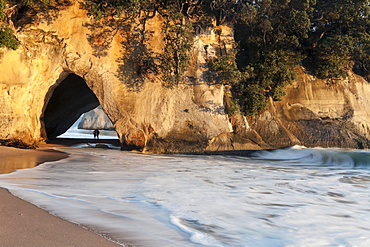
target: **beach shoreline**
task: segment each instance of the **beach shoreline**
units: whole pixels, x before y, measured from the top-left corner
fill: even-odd
[[[44,246],[63,247],[68,246],[89,247],[93,246],[106,247],[122,246],[79,225],[69,222],[51,214],[40,208],[11,194],[7,189],[0,187],[0,234],[1,246],[5,247],[16,246]],[[7,173],[13,172],[18,169],[31,168],[45,162],[55,161],[67,158],[69,154],[51,149],[54,147],[70,146],[67,142],[65,146],[60,139],[58,143],[41,145],[39,149],[19,149],[10,147],[0,146],[0,172]],[[134,246],[129,244],[128,246]]]
[[[51,246],[55,247],[70,246],[99,246],[103,247],[108,246],[137,246],[133,243],[127,241],[116,243],[106,235],[94,231],[85,226],[75,224],[53,215],[42,209],[13,195],[6,189],[0,187],[0,238],[1,246],[7,247],[14,246]],[[58,148],[77,146],[89,146],[93,147],[97,144],[105,144],[110,147],[115,147],[119,148],[120,144],[118,139],[87,139],[57,138],[45,144],[39,144],[37,149],[21,149],[12,147],[0,146],[0,174],[9,173],[13,172],[19,169],[31,168],[46,162],[51,162],[61,160],[67,158],[69,154],[58,150]],[[207,152],[206,155],[237,155],[248,156],[256,150],[243,150],[241,151]]]

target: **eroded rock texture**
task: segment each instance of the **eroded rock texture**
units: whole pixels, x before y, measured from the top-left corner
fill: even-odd
[[[287,88],[287,95],[279,102],[271,102],[267,111],[250,121],[251,127],[258,132],[261,137],[269,146],[278,147],[297,145],[301,145],[309,147],[334,147],[357,148],[370,148],[369,136],[370,120],[370,84],[361,77],[354,74],[350,74],[347,80],[319,80],[301,71],[299,75],[299,79]]]
[[[224,86],[208,81],[206,60],[216,56],[219,51],[230,48],[233,41],[232,29],[225,27],[217,27],[220,31],[209,30],[195,35],[192,56],[192,64],[182,82],[173,88],[164,87],[159,75],[149,69],[144,76],[139,76],[137,59],[144,51],[159,54],[163,49],[162,18],[159,14],[145,21],[144,26],[141,19],[133,22],[128,30],[114,30],[110,27],[95,25],[77,1],[65,6],[60,5],[44,12],[36,13],[23,13],[21,19],[13,18],[17,39],[21,42],[17,51],[4,50],[4,55],[0,62],[0,86],[1,94],[0,103],[2,107],[0,111],[0,138],[8,138],[21,139],[30,143],[42,142],[54,137],[66,130],[80,114],[93,108],[100,103],[103,109],[114,125],[124,149],[145,149],[149,151],[179,152],[187,149],[190,142],[194,151],[201,151],[208,145],[208,141],[219,134],[232,131],[223,103]],[[145,46],[136,39],[140,33],[150,34],[143,40]],[[209,47],[206,53],[205,46]]]
[[[279,102],[270,102],[269,108],[259,116],[247,119],[242,116],[227,117],[223,100],[227,89],[216,81],[208,69],[208,62],[218,56],[227,54],[234,42],[232,27],[216,26],[198,30],[194,37],[191,65],[180,84],[172,88],[164,87],[159,74],[144,66],[153,62],[149,56],[161,53],[164,46],[162,28],[163,18],[159,15],[143,20],[134,20],[124,29],[116,30],[111,26],[98,25],[90,19],[76,0],[69,4],[54,6],[42,12],[15,14],[11,18],[20,46],[17,51],[3,50],[4,55],[0,61],[0,139],[19,139],[28,143],[44,142],[62,133],[83,113],[101,104],[102,108],[112,122],[124,149],[137,149],[155,152],[198,152],[218,150],[273,148],[294,145],[369,148],[370,110],[370,88],[368,82],[353,74],[347,80],[333,81],[318,80],[299,70],[299,79],[287,88],[288,95]]]

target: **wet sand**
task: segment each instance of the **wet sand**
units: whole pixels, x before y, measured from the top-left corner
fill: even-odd
[[[68,157],[68,154],[47,148],[46,146],[43,148],[35,150],[33,149],[20,149],[8,147],[0,146],[0,174],[9,173],[16,171],[18,169],[30,168],[34,167],[39,164],[49,161],[56,161]]]
[[[5,247],[23,247],[21,246],[34,247],[50,246],[57,247],[86,247],[92,247],[121,246],[77,225],[56,217],[30,203],[22,200],[14,196],[5,189],[0,189],[0,246]],[[30,168],[47,161],[56,161],[68,157],[68,154],[50,149],[47,147],[56,146],[64,146],[61,139],[58,144],[53,144],[41,145],[41,149],[31,150],[19,149],[0,146],[0,172],[7,173],[23,168]],[[82,143],[87,141],[79,141]],[[70,145],[66,142],[66,146]]]
[[[108,144],[119,147],[120,145],[120,143],[118,139],[83,139],[65,138],[58,138],[50,140],[49,140],[47,144],[38,145],[42,148],[49,147],[55,147],[72,146],[80,144],[87,144],[85,143],[94,144],[101,143]]]

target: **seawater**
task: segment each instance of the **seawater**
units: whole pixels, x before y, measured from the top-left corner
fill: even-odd
[[[94,139],[93,130],[79,129],[78,130],[78,125],[82,119],[83,116],[80,116],[79,118],[66,132],[59,136],[59,138],[73,138],[82,139]],[[100,128],[100,139],[118,139],[118,136],[116,131],[112,130],[101,130]]]
[[[69,158],[55,162],[48,162],[34,168],[19,170],[13,173],[0,175],[0,187],[7,188],[14,194],[56,215],[89,228],[120,243],[124,246],[129,242],[142,246],[327,246],[370,246],[370,152],[365,150],[330,149],[295,147],[281,150],[256,152],[252,157],[191,155],[169,155],[145,154],[84,147],[71,147],[57,149],[72,154]]]

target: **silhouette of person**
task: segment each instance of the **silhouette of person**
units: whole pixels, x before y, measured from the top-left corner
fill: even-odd
[[[99,130],[95,129],[93,133],[94,135],[94,139],[99,139],[99,134],[100,134]]]

